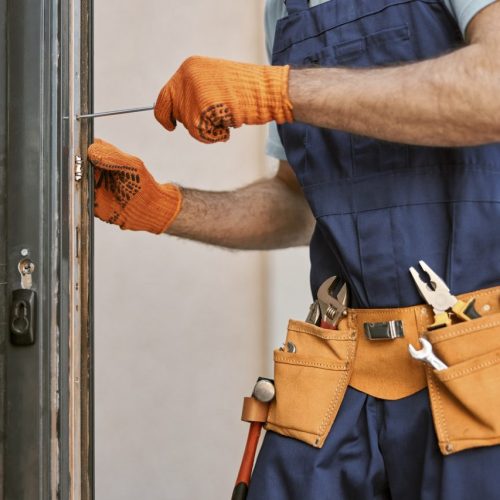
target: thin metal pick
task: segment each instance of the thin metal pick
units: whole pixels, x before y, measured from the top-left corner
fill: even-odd
[[[149,111],[154,109],[154,105],[151,106],[141,107],[109,111],[89,114],[81,115],[77,115],[76,118],[78,120],[90,118],[96,118],[100,117],[116,115],[134,113],[140,112]]]

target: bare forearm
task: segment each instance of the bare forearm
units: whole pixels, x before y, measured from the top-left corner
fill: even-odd
[[[391,141],[415,144],[448,146],[469,145],[500,141],[500,59],[499,54],[500,38],[494,25],[490,31],[483,26],[473,43],[459,50],[436,59],[394,67],[371,69],[344,69],[340,68],[291,70],[289,90],[296,120],[324,127],[338,129]],[[496,5],[489,8],[500,12]]]
[[[226,192],[212,192],[183,188],[183,201],[182,210],[167,232],[172,235],[228,248],[255,250],[282,248],[305,245],[309,243],[314,221],[309,209],[301,193],[292,191],[284,182],[277,178],[262,180],[238,190]]]

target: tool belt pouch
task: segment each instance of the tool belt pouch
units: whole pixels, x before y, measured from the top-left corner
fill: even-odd
[[[470,448],[500,444],[500,314],[494,314],[427,333],[427,337],[433,345],[434,353],[449,366],[440,372],[428,367],[427,375],[434,422],[441,452],[446,455]]]
[[[337,414],[351,377],[356,346],[356,334],[354,329],[334,330],[320,328],[304,322],[290,320],[284,350],[274,350],[274,373],[276,396],[270,406],[266,428],[282,435],[294,438],[319,448],[323,445]]]

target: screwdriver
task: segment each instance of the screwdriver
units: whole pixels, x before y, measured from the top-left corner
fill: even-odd
[[[134,113],[153,110],[154,109],[154,105],[150,106],[140,107],[126,109],[114,110],[103,112],[89,114],[79,115],[75,116],[77,120],[93,118],[97,118],[107,116]]]

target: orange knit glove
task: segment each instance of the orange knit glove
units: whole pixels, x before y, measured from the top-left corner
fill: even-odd
[[[182,197],[179,188],[172,184],[159,185],[147,170],[143,162],[137,157],[124,153],[114,146],[101,140],[97,139],[88,149],[88,157],[95,167],[95,215],[102,220],[109,223],[119,225],[122,229],[143,230],[158,234],[165,231],[180,211]]]
[[[230,135],[229,127],[239,127],[243,124],[263,124],[273,120],[280,124],[293,121],[292,106],[288,96],[288,88],[289,66],[262,66],[194,56],[187,59],[160,92],[155,107],[155,118],[169,131],[175,130],[177,120],[182,122],[193,137],[204,143],[211,143],[228,140]]]

